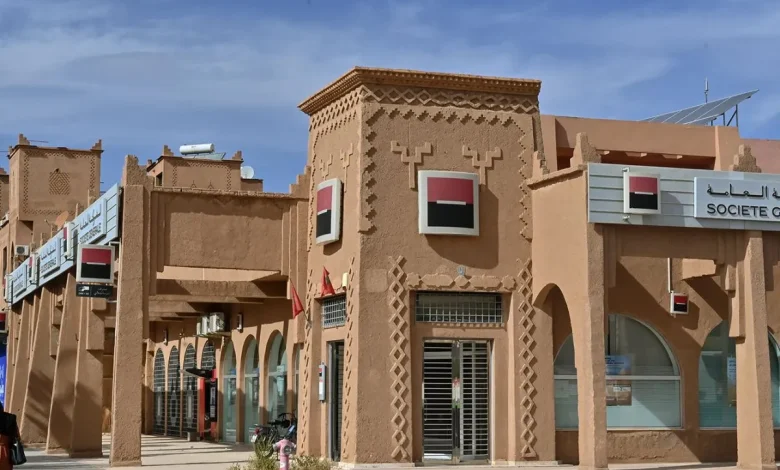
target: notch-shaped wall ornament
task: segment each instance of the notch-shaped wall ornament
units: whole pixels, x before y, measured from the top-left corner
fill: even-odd
[[[326,177],[328,176],[330,167],[333,162],[333,156],[332,154],[328,154],[327,158],[324,158],[324,157],[320,159],[320,171],[322,175],[322,176]]]
[[[486,170],[493,167],[493,161],[497,159],[502,159],[502,150],[498,146],[493,150],[489,150],[484,153],[484,159],[480,159],[479,152],[475,150],[471,150],[468,146],[463,145],[462,150],[462,155],[467,158],[471,158],[473,167],[479,171],[479,177],[480,185],[486,185]]]
[[[354,152],[353,144],[351,142],[347,151],[340,151],[340,158],[342,166],[346,172],[346,170],[350,166],[351,157],[353,156]]]
[[[409,165],[409,185],[410,189],[416,189],[417,171],[416,165],[422,164],[424,156],[432,156],[432,144],[429,142],[424,142],[422,146],[415,147],[413,155],[410,155],[408,147],[400,145],[397,141],[390,141],[391,152],[394,153],[400,154],[402,163]]]

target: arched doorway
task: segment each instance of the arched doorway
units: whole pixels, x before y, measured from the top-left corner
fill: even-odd
[[[216,366],[216,360],[215,349],[213,344],[211,340],[207,340],[204,345],[201,360],[201,364],[200,368],[205,369],[213,370]]]
[[[183,427],[185,432],[198,432],[198,388],[197,390],[198,378],[188,373],[184,375],[184,408]],[[185,351],[183,367],[185,371],[196,367],[196,353],[194,345],[190,344]]]
[[[154,359],[153,377],[154,403],[154,415],[153,434],[161,435],[165,435],[165,362],[164,355],[161,349],[158,349],[155,354]]]
[[[280,334],[274,336],[270,351],[268,360],[267,387],[268,385],[267,402],[268,420],[275,420],[279,415],[287,411],[287,406],[286,402],[287,396],[286,392],[287,386],[286,380],[287,376],[287,360],[284,337]]]
[[[711,331],[704,343],[699,360],[699,428],[716,429],[736,429],[737,423],[736,398],[736,342],[734,338],[729,337],[727,322],[722,322]],[[768,333],[772,407],[773,423],[775,428],[780,427],[780,367],[778,359],[779,348],[772,335]]]
[[[260,424],[259,419],[259,355],[258,344],[254,337],[249,337],[244,366],[244,388],[245,392],[244,405],[244,425],[247,430],[245,433],[245,442],[249,442],[254,431],[255,425]]]
[[[605,339],[607,402],[607,428],[678,428],[682,426],[680,391],[680,374],[678,365],[670,349],[659,333],[644,323],[625,315],[611,314],[607,317],[609,327]],[[578,425],[578,398],[573,339],[570,335],[561,346],[554,363],[555,385],[555,420],[557,429],[576,429]]]
[[[170,354],[168,365],[168,425],[166,435],[180,437],[181,435],[181,412],[180,401],[181,383],[180,358],[178,349],[173,347]]]
[[[223,354],[222,376],[223,380],[223,390],[222,401],[223,405],[222,420],[222,439],[226,442],[236,442],[237,438],[237,394],[236,357],[233,343],[229,342],[225,347]]]

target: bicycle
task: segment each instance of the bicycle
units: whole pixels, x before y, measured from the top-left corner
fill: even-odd
[[[254,434],[252,440],[256,454],[268,457],[273,456],[274,452],[273,445],[285,437],[287,439],[297,444],[297,417],[292,413],[283,413],[278,415],[277,419],[264,426],[256,425]],[[279,428],[286,428],[284,434],[280,433]]]

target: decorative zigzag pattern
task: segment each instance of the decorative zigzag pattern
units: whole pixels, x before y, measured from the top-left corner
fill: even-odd
[[[526,141],[528,134],[525,127],[518,123],[518,127],[520,135],[519,141],[521,148],[521,152],[518,156],[522,163],[522,167],[520,171],[520,182],[519,189],[520,197],[519,202],[520,212],[519,217],[522,227],[520,235],[525,239],[530,241],[532,238],[532,223],[531,192],[527,184],[527,180],[533,176],[533,156],[528,156],[528,146]]]
[[[357,88],[338,100],[335,101],[326,107],[316,113],[311,117],[309,131],[312,132],[327,124],[338,123],[343,116],[350,114],[359,104],[361,98],[366,91],[363,86]],[[337,128],[342,124],[335,124]]]
[[[371,86],[370,90],[365,87],[363,99],[368,102],[374,102],[385,104],[424,106],[456,107],[475,110],[510,111],[516,113],[538,113],[538,102],[535,97],[519,95],[510,95],[463,91],[439,90],[420,88],[400,88],[389,86]]]
[[[523,262],[518,260],[520,267],[517,277],[518,283],[518,292],[519,299],[517,311],[519,318],[519,338],[522,344],[518,357],[520,366],[519,372],[521,379],[520,389],[525,393],[520,402],[522,430],[520,434],[521,451],[520,455],[526,459],[532,459],[538,456],[534,447],[537,440],[535,433],[537,423],[534,418],[536,389],[534,385],[537,375],[534,369],[536,359],[534,350],[536,343],[533,337],[535,328],[534,317],[536,311],[532,303],[532,263],[530,259]]]
[[[299,431],[300,429],[300,442],[308,447],[312,444],[308,442],[309,434],[310,396],[311,395],[310,374],[312,363],[312,327],[310,322],[315,293],[314,289],[316,288],[313,278],[313,270],[309,268],[307,277],[306,306],[306,311],[303,313],[307,316],[306,320],[302,370],[303,375],[302,386],[302,399]]]
[[[411,389],[411,379],[409,361],[411,353],[410,348],[410,314],[407,302],[407,292],[404,286],[405,274],[403,266],[405,259],[401,256],[389,258],[391,266],[389,272],[388,304],[390,311],[390,322],[392,330],[390,338],[392,342],[391,356],[392,364],[390,371],[393,380],[391,391],[393,396],[392,403],[393,415],[391,422],[393,432],[392,436],[395,446],[391,454],[396,461],[407,462],[411,460],[411,439],[409,433],[411,421],[411,408],[409,402],[409,396]]]
[[[307,252],[311,250],[312,246],[312,241],[314,232],[314,228],[316,224],[315,215],[315,209],[316,201],[314,201],[316,184],[315,175],[317,171],[316,166],[317,155],[313,153],[312,154],[309,194],[308,215],[308,224],[307,247]]]
[[[352,458],[350,445],[351,435],[351,411],[355,399],[354,394],[355,390],[352,377],[353,373],[353,353],[354,327],[355,323],[354,314],[354,307],[356,300],[356,291],[354,283],[355,279],[355,256],[350,258],[348,275],[347,294],[347,310],[345,348],[344,357],[344,389],[341,456],[342,460],[348,462]]]

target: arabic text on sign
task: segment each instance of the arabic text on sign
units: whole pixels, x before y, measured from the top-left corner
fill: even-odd
[[[776,184],[753,180],[743,180],[733,181],[722,179],[694,178],[695,217],[738,220],[767,221],[780,220],[780,181]]]

